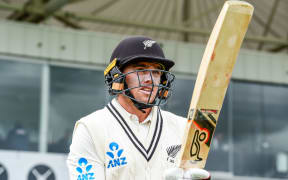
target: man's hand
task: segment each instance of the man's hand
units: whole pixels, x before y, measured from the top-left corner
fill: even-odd
[[[207,171],[203,169],[196,168],[192,168],[187,170],[183,170],[182,168],[170,168],[172,169],[167,169],[164,173],[164,180],[210,180],[210,173]]]

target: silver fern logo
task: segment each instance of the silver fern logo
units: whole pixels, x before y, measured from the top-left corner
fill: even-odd
[[[181,149],[181,145],[175,145],[168,147],[166,150],[168,155],[167,160],[168,162],[175,163],[175,158],[177,154],[180,150]]]
[[[155,42],[156,44],[156,41],[150,40],[145,40],[144,42],[143,40],[144,48],[145,49],[148,47],[152,47]]]

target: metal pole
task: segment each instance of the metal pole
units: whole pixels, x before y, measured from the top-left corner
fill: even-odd
[[[41,93],[40,112],[40,127],[39,136],[40,134],[39,143],[39,150],[42,154],[43,153],[47,152],[48,139],[47,137],[48,133],[49,117],[49,109],[50,89],[50,72],[49,65],[47,64],[43,64],[42,69],[41,89]]]
[[[279,0],[275,0],[270,14],[266,25],[264,31],[262,35],[265,36],[267,36],[268,32],[269,33],[271,25],[275,16],[276,12],[279,2]],[[263,43],[263,42],[259,44],[258,49],[258,50],[262,50],[264,44]]]
[[[234,84],[233,80],[231,80],[229,89],[228,90],[228,125],[228,142],[229,146],[228,157],[228,171],[233,174],[234,174],[234,144],[235,146],[233,139],[233,84]]]

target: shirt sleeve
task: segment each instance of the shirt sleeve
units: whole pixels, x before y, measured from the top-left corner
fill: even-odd
[[[97,153],[96,153],[94,144],[92,139],[87,129],[84,125],[80,123],[76,126],[73,134],[72,143],[70,147],[70,152],[67,159],[67,165],[69,170],[69,174],[70,180],[80,180],[84,179],[91,180],[105,180],[105,171],[104,164],[100,159]]]

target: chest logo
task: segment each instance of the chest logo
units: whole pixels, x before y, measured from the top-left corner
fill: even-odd
[[[174,146],[169,146],[166,150],[168,155],[167,160],[168,162],[175,163],[175,158],[177,154],[180,150],[181,149],[181,145],[172,145]]]
[[[107,168],[113,168],[118,166],[122,166],[127,164],[126,157],[123,156],[123,152],[124,150],[119,148],[119,146],[116,142],[112,142],[109,144],[109,148],[111,151],[106,152],[106,153],[110,159],[108,164]]]
[[[95,178],[94,173],[91,172],[92,166],[93,165],[88,164],[88,162],[86,158],[80,158],[78,161],[78,167],[76,169],[79,174],[77,180],[94,180]]]

